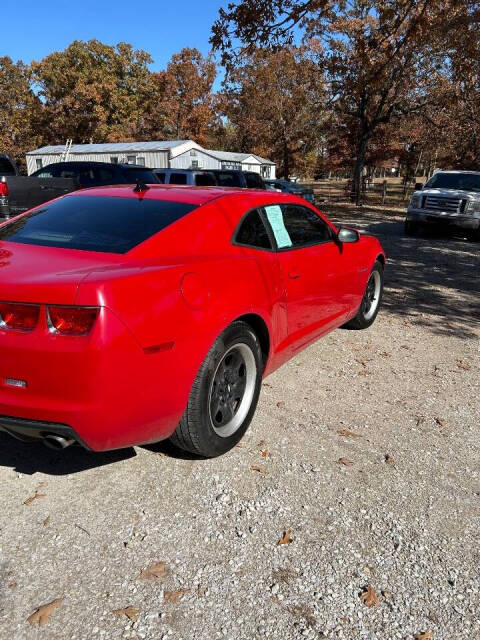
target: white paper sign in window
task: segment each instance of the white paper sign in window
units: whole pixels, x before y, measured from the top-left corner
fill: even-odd
[[[270,205],[264,207],[267,217],[273,231],[278,248],[283,248],[292,246],[292,242],[288,232],[284,224],[282,211],[280,205]]]

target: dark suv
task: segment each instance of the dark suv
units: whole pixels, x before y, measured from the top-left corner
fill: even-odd
[[[51,164],[46,166],[32,174],[31,177],[44,178],[71,178],[77,180],[80,188],[84,188],[96,186],[123,184],[134,184],[138,181],[146,183],[157,183],[158,181],[151,169],[138,165],[82,161],[68,161]]]
[[[226,169],[219,170],[215,169],[208,172],[214,175],[218,186],[266,190],[266,186],[262,177],[257,172],[245,172],[240,170]]]
[[[315,200],[314,193],[313,189],[306,187],[297,183],[291,182],[287,180],[281,179],[272,179],[266,181],[266,183],[276,189],[278,189],[283,192],[298,196],[303,198],[312,204],[315,204]]]

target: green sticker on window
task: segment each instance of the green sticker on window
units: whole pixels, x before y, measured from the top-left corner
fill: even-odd
[[[264,207],[267,217],[273,231],[278,248],[283,248],[292,246],[292,242],[283,220],[283,216],[281,208],[279,205],[271,205]]]

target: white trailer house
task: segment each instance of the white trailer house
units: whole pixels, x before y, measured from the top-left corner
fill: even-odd
[[[240,153],[212,150],[204,149],[198,145],[182,150],[176,148],[175,153],[170,160],[170,167],[181,169],[233,169],[257,172],[265,178],[275,178],[275,163],[254,154]]]
[[[176,140],[170,141],[135,142],[94,144],[73,144],[48,146],[26,153],[27,169],[29,175],[49,164],[65,161],[96,161],[103,162],[136,164],[154,168],[213,169],[240,169],[246,171],[254,171],[266,178],[275,178],[275,163],[252,154],[207,150],[191,140]]]

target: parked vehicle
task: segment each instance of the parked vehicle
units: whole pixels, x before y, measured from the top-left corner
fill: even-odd
[[[302,197],[306,200],[312,204],[315,204],[315,198],[313,189],[301,185],[301,184],[288,181],[289,180],[275,179],[270,180],[265,181],[267,185],[270,185],[279,190],[283,192]]]
[[[221,170],[211,170],[210,172],[215,176],[217,185],[225,187],[234,187],[239,188],[258,189],[265,190],[266,188],[263,178],[257,172],[246,172],[238,170],[223,169]]]
[[[0,176],[15,176],[20,174],[17,167],[13,160],[8,155],[0,153]]]
[[[158,181],[152,169],[139,165],[83,161],[67,161],[48,165],[40,169],[30,176],[43,179],[56,178],[69,178],[77,180],[81,188],[106,185],[129,184],[134,184],[138,181],[145,183],[157,183]]]
[[[20,214],[33,207],[57,197],[64,195],[79,188],[78,183],[75,179],[67,179],[62,178],[39,180],[38,178],[21,176],[16,175],[14,176],[0,176],[0,221]]]
[[[177,446],[205,457],[225,453],[241,439],[254,415],[262,379],[322,335],[343,324],[360,330],[373,324],[382,297],[384,253],[377,239],[348,228],[336,227],[303,199],[285,194],[217,188],[175,188],[156,185],[149,188],[115,187],[77,191],[0,225],[0,338],[2,349],[0,364],[0,429],[25,441],[39,439],[59,449],[76,442],[96,452],[170,438]]]
[[[215,186],[258,189],[266,190],[266,184],[260,175],[255,172],[246,172],[239,170],[233,170],[227,169],[223,170],[211,169],[207,170],[197,169],[180,169],[173,168],[169,169],[155,169],[154,172],[159,182],[166,184],[171,184],[195,186]]]
[[[0,218],[9,218],[52,199],[82,188],[105,185],[126,184],[134,184],[138,181],[154,183],[158,182],[151,169],[142,166],[104,163],[100,162],[74,162],[55,163],[48,165],[29,176],[0,177]]]
[[[415,234],[421,226],[441,226],[466,230],[480,237],[480,172],[466,171],[437,171],[424,186],[418,183],[407,210],[405,225],[405,234],[410,235]]]
[[[163,184],[171,184],[195,186],[212,186],[216,185],[216,178],[209,170],[171,169],[154,169],[153,171],[158,181]]]

